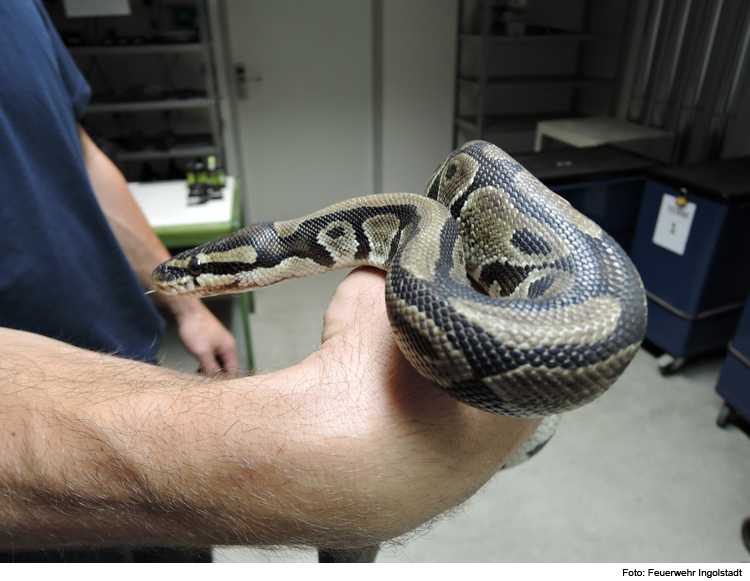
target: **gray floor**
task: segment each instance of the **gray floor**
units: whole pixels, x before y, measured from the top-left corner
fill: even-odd
[[[555,438],[534,461],[500,474],[459,512],[442,521],[423,535],[382,549],[377,562],[738,562],[750,559],[741,542],[739,529],[742,519],[750,514],[750,439],[736,428],[718,429],[714,423],[722,402],[713,390],[722,364],[719,358],[689,365],[679,373],[666,378],[659,375],[655,358],[642,350],[617,385],[595,402],[566,416]],[[261,371],[281,368],[301,360],[319,345],[322,315],[343,273],[332,273],[268,288],[255,294],[257,311],[251,319],[256,362]],[[285,549],[259,550],[232,547],[215,549],[216,561],[247,562],[315,562],[315,552]],[[173,356],[167,342],[167,364],[180,357]]]

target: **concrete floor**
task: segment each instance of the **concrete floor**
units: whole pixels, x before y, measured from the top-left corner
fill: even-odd
[[[750,439],[736,428],[720,429],[714,424],[723,401],[713,391],[723,360],[716,358],[690,364],[675,376],[661,377],[654,357],[642,350],[617,385],[594,403],[566,415],[556,436],[541,454],[528,463],[498,475],[463,508],[422,535],[382,548],[377,562],[742,562],[750,558],[740,539],[740,523],[750,512]],[[256,364],[261,372],[294,364],[319,346],[323,312],[344,273],[330,273],[255,292],[256,312],[251,318]],[[216,562],[316,562],[314,551],[282,549],[261,550],[231,547],[214,549]],[[172,366],[179,358],[168,339],[166,364]]]

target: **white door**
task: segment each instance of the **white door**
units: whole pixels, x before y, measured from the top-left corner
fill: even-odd
[[[225,0],[231,63],[245,66],[246,82],[245,97],[237,102],[238,129],[246,191],[249,197],[249,217],[252,222],[300,217],[341,200],[373,193],[372,35],[371,2],[343,0]]]

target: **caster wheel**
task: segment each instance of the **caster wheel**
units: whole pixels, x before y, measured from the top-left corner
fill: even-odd
[[[674,357],[671,354],[665,353],[657,359],[658,368],[662,376],[668,376],[677,372],[685,363],[685,358]]]
[[[717,418],[716,422],[718,427],[725,428],[730,424],[734,423],[736,417],[736,413],[731,406],[725,403],[722,407]]]

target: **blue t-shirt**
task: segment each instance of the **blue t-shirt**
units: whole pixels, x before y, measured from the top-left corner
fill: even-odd
[[[3,0],[0,4],[0,326],[35,332],[92,350],[112,352],[135,359],[154,359],[165,326],[134,275],[98,204],[87,176],[76,125],[90,99],[90,88],[76,66],[52,24],[40,0]]]

